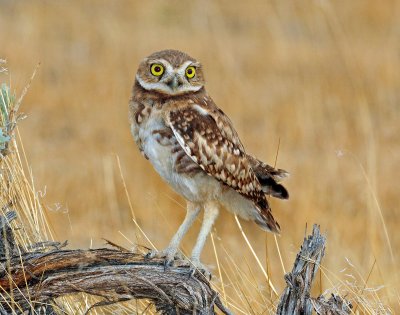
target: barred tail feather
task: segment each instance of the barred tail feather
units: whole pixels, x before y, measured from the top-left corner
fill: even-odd
[[[258,177],[258,179],[262,187],[263,192],[268,195],[270,195],[277,198],[283,199],[287,199],[289,198],[289,194],[285,187],[282,185],[278,183],[271,177]]]
[[[268,195],[278,198],[283,199],[289,199],[289,194],[285,187],[278,182],[289,176],[288,172],[282,169],[277,169],[261,161],[250,155],[246,155],[256,176],[258,180],[262,187],[263,192]]]

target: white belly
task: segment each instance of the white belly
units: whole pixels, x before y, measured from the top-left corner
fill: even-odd
[[[155,137],[151,136],[144,141],[144,147],[143,145],[144,152],[149,159],[155,169],[163,179],[170,183],[174,172],[173,161],[170,148],[167,146],[163,146],[159,144]]]
[[[139,130],[139,136],[141,139],[144,152],[155,169],[162,178],[171,185],[174,190],[190,201],[195,202],[203,202],[217,199],[221,192],[221,183],[216,180],[202,171],[195,174],[178,173],[175,168],[175,160],[178,154],[171,152],[172,146],[168,145],[160,144],[157,139],[157,135],[153,135],[153,131],[165,128],[163,124],[150,119],[148,123]]]

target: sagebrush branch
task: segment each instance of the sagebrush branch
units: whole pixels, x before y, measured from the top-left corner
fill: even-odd
[[[8,311],[17,310],[22,311],[31,309],[65,295],[84,292],[90,294],[103,297],[107,304],[132,299],[148,299],[152,301],[159,312],[163,314],[215,314],[214,306],[218,307],[224,314],[229,314],[228,310],[223,306],[217,294],[211,287],[204,275],[187,264],[183,266],[164,268],[163,260],[153,259],[149,262],[140,254],[115,249],[101,248],[89,250],[70,250],[58,249],[47,252],[28,252],[3,258],[0,276],[0,288],[8,294],[3,294],[2,307]]]

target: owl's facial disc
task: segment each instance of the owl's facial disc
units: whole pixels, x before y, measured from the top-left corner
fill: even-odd
[[[156,91],[164,94],[173,95],[179,95],[191,92],[199,91],[204,85],[200,69],[200,64],[189,60],[174,68],[166,59],[145,59],[139,67],[136,77],[139,84],[145,89],[151,91]]]

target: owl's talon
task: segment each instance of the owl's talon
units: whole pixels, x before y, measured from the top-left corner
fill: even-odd
[[[146,260],[150,260],[157,256],[158,253],[160,253],[156,250],[150,250],[147,254],[146,253],[144,257]]]
[[[188,279],[191,279],[194,275],[197,269],[195,267],[191,266],[189,272],[190,270],[189,274]]]
[[[173,266],[173,260],[167,259],[166,258],[163,264],[164,266],[164,271],[166,271],[171,267]]]
[[[189,278],[193,277],[196,271],[198,271],[199,272],[209,280],[211,280],[212,275],[210,271],[207,266],[203,265],[200,261],[196,259],[192,259],[191,262],[191,267],[190,269]]]
[[[173,262],[176,260],[182,260],[182,255],[175,250],[167,248],[166,249],[159,251],[155,250],[151,250],[143,257],[147,260],[150,260],[154,258],[165,259],[164,264],[164,265],[168,264],[166,265],[172,266]]]

